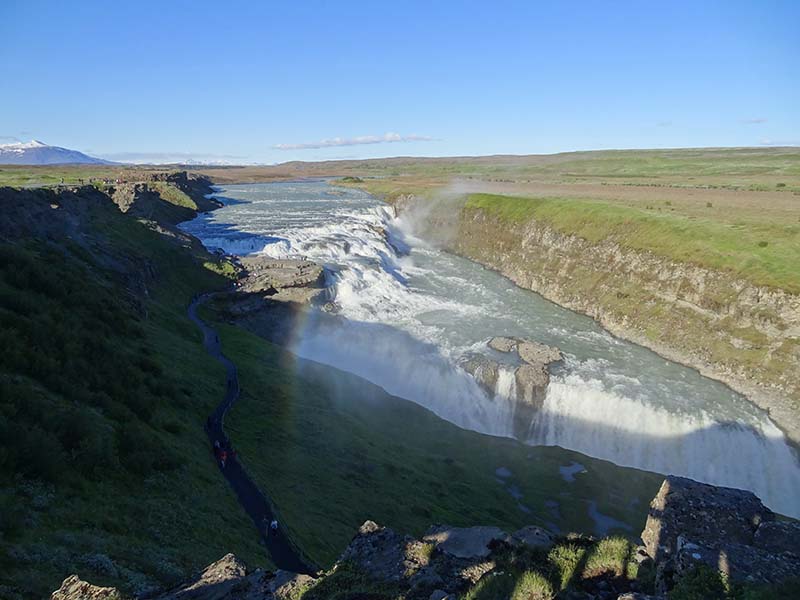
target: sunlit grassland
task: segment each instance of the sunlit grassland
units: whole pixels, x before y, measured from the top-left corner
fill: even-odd
[[[0,165],[0,186],[19,187],[31,187],[63,185],[77,185],[81,183],[88,184],[90,179],[109,179],[113,182],[117,178],[133,181],[138,180],[141,175],[149,171],[163,171],[169,167],[160,168],[118,165],[56,165],[50,166]]]
[[[390,179],[410,186],[413,180],[446,182],[459,178],[514,182],[543,181],[562,183],[605,183],[611,185],[655,186],[766,191],[800,191],[800,148],[731,148],[725,149],[628,150],[561,153],[552,155],[510,156],[420,159],[408,158],[304,164],[304,168],[365,178],[367,186],[384,187],[380,180]]]
[[[563,233],[576,235],[592,242],[612,241],[636,250],[648,251],[671,260],[696,264],[708,268],[732,272],[756,284],[800,293],[800,222],[768,223],[727,223],[709,219],[692,218],[670,211],[668,206],[654,206],[648,209],[621,206],[599,201],[568,198],[526,198],[485,194],[469,195],[465,206],[466,210],[479,210],[501,219],[516,223],[535,221],[544,223]]]

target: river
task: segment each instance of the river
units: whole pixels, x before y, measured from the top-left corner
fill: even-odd
[[[460,427],[499,436],[512,436],[513,378],[501,373],[495,393],[487,393],[458,363],[473,352],[499,356],[485,345],[491,337],[502,335],[530,338],[562,349],[566,359],[554,368],[544,403],[522,441],[534,445],[555,445],[624,465],[753,491],[774,511],[800,518],[800,466],[797,455],[765,413],[727,387],[637,345],[616,338],[591,319],[558,306],[529,291],[518,288],[503,276],[416,237],[412,223],[396,217],[386,205],[362,191],[333,187],[323,180],[224,186],[216,195],[226,206],[183,225],[185,230],[201,239],[207,247],[235,254],[261,253],[277,258],[304,256],[325,266],[328,299],[342,319],[317,319],[314,311],[294,333],[291,350],[296,354],[359,375],[395,395],[414,401]]]

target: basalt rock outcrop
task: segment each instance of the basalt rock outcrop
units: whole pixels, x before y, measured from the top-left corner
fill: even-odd
[[[560,555],[585,548],[589,555],[604,542],[583,536],[558,537],[545,529],[531,525],[509,534],[496,527],[465,527],[433,526],[419,540],[368,520],[362,525],[333,568],[314,577],[284,572],[251,571],[230,553],[179,587],[150,597],[155,600],[296,600],[302,597],[317,600],[343,593],[349,598],[439,600],[460,598],[467,590],[520,570],[552,573]],[[763,586],[784,582],[800,576],[800,523],[780,520],[750,492],[704,484],[678,477],[668,477],[652,502],[646,526],[641,535],[645,545],[629,555],[609,558],[590,560],[570,578],[564,597],[592,600],[643,600],[662,598],[691,571],[702,567],[722,574],[735,585]],[[50,600],[117,600],[125,597],[112,588],[98,588],[70,575]],[[638,576],[629,575],[631,566],[638,570]],[[555,598],[553,593],[536,598]]]
[[[308,305],[317,300],[325,290],[324,269],[312,261],[295,259],[275,259],[263,256],[250,256],[235,259],[241,269],[234,293],[226,294],[220,307],[231,320],[276,344],[285,345],[290,342],[298,321],[306,316]]]
[[[492,396],[499,392],[509,394],[514,403],[513,432],[518,439],[524,440],[529,438],[536,413],[542,407],[550,379],[549,365],[562,360],[563,356],[558,349],[531,340],[499,336],[491,339],[487,344],[489,348],[506,356],[502,362],[484,354],[474,354],[465,358],[461,365]],[[507,382],[507,389],[499,390],[498,384],[502,371],[513,371],[513,382]]]
[[[492,395],[496,394],[498,378],[502,365],[497,361],[483,354],[473,354],[466,357],[461,363],[462,368],[467,372],[473,376],[478,383],[488,394]]]
[[[207,178],[182,172],[159,172],[141,175],[136,182],[116,181],[108,186],[105,190],[122,212],[171,228],[181,222],[194,218],[198,212],[205,212],[222,206],[221,202],[207,197],[213,190],[210,182]],[[186,205],[177,204],[166,200],[164,194],[181,196],[182,191]]]
[[[655,563],[658,587],[662,592],[670,587],[684,574],[700,565],[722,572],[732,582],[765,583],[777,583],[793,577],[800,577],[800,522],[776,521],[776,515],[770,510],[751,492],[730,488],[718,487],[671,475],[664,482],[651,504],[648,519],[642,535],[646,551]]]
[[[296,302],[302,304],[310,302],[322,289],[324,285],[323,268],[315,263],[307,260],[295,259],[276,259],[260,256],[250,256],[239,259],[243,270],[243,277],[238,281],[237,286],[238,291],[268,299],[273,302]]]
[[[125,596],[116,588],[95,586],[82,580],[76,575],[71,575],[64,580],[60,588],[52,593],[51,600],[124,600]]]

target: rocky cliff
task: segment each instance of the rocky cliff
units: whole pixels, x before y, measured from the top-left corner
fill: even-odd
[[[626,248],[611,240],[596,242],[558,231],[541,221],[508,221],[479,209],[450,204],[430,209],[418,220],[429,236],[439,236],[448,249],[501,272],[519,286],[534,291],[563,306],[591,316],[616,335],[652,349],[667,358],[696,368],[703,374],[726,383],[765,410],[796,444],[800,437],[800,297],[779,289],[755,286],[726,272],[712,270],[684,262],[675,262],[648,252]],[[406,195],[394,202],[399,212],[418,210],[424,203]]]
[[[251,571],[233,555],[227,555],[180,586],[152,596],[159,600],[284,600],[359,599],[454,600],[458,598],[536,599],[579,598],[584,600],[641,599],[669,596],[688,598],[789,598],[800,589],[800,524],[780,521],[750,492],[702,484],[686,479],[668,476],[652,503],[643,536],[644,545],[638,547],[621,538],[596,539],[572,535],[559,537],[540,527],[530,525],[510,534],[491,526],[464,527],[434,526],[419,540],[368,521],[364,523],[332,569],[312,577],[286,572]],[[50,600],[124,598],[117,590],[92,586],[74,575],[67,578]]]

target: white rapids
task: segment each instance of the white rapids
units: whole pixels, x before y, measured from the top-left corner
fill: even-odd
[[[752,490],[773,510],[800,518],[800,462],[780,431],[764,413],[725,386],[636,345],[615,338],[590,319],[557,306],[470,261],[451,255],[414,237],[411,225],[364,192],[333,187],[323,180],[227,186],[216,195],[226,206],[187,223],[184,229],[200,238],[206,246],[235,254],[261,253],[278,258],[304,256],[325,266],[329,295],[344,320],[308,318],[292,349],[298,355],[357,374],[393,394],[413,401],[461,427],[499,436],[511,436],[514,389],[512,371],[501,370],[495,394],[487,394],[457,363],[467,353],[487,352],[486,341],[497,335],[527,337],[561,348],[567,360],[553,374],[542,410],[536,415],[527,444],[560,446],[625,466],[681,475],[706,482]]]

